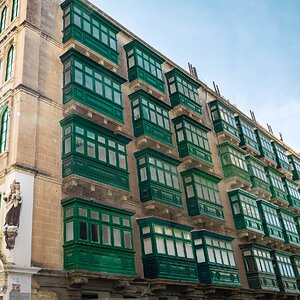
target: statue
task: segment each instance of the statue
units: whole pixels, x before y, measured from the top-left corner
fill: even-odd
[[[6,248],[10,250],[14,248],[15,243],[15,239],[18,234],[19,221],[22,201],[20,190],[20,183],[15,180],[14,180],[10,187],[11,190],[9,195],[7,196],[6,197],[4,192],[4,197],[3,199],[6,203],[6,207],[7,211],[5,219],[4,229],[5,240],[7,245]]]

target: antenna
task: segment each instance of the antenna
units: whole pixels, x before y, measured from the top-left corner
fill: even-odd
[[[218,85],[216,85],[218,95],[221,96],[220,91]]]
[[[194,65],[190,64],[192,63],[188,63],[189,71],[191,75],[198,79],[198,76],[196,68],[192,66]]]
[[[271,126],[267,123],[268,131],[272,134],[274,134]]]
[[[257,123],[254,111],[250,110],[250,114],[253,121]]]
[[[283,136],[282,132],[279,132],[280,139],[283,143]]]

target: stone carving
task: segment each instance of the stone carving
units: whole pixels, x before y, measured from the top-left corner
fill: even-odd
[[[10,194],[6,197],[4,192],[4,198],[3,198],[6,203],[6,211],[7,211],[5,219],[4,229],[4,233],[6,244],[6,248],[10,250],[14,248],[15,242],[15,240],[18,234],[19,221],[22,201],[22,199],[20,191],[20,183],[15,180],[14,180],[12,184],[10,186]]]

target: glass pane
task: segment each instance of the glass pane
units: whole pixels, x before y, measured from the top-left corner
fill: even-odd
[[[204,250],[202,248],[200,249],[196,249],[197,262],[200,263],[205,262]]]
[[[90,142],[88,142],[87,145],[88,156],[95,158],[96,156],[95,144]]]
[[[194,258],[192,246],[191,244],[185,244],[186,251],[187,257],[188,258]]]
[[[76,152],[83,154],[84,154],[84,140],[82,138],[76,137]]]
[[[184,247],[182,242],[176,241],[177,255],[180,257],[185,257],[184,251]]]
[[[111,235],[110,228],[106,226],[102,226],[102,241],[104,245],[111,245]]]
[[[165,254],[166,252],[165,253],[164,239],[162,238],[156,237],[156,241],[157,251],[158,253]]]
[[[115,166],[116,166],[116,153],[114,151],[110,150],[109,151],[109,163]]]
[[[79,238],[82,240],[87,240],[87,223],[85,222],[79,222]]]
[[[98,152],[99,160],[102,161],[106,162],[106,148],[102,147],[103,146],[98,146]]]
[[[126,231],[124,231],[124,244],[125,248],[130,249],[132,249],[131,234],[130,232]]]
[[[114,246],[121,247],[121,234],[119,229],[113,229],[114,245]]]
[[[147,238],[143,240],[144,246],[144,251],[145,255],[147,254],[151,254],[153,252],[152,247],[152,243],[151,238]]]
[[[99,242],[100,238],[99,237],[99,225],[95,224],[92,224],[92,241],[95,242]]]
[[[170,255],[174,256],[175,255],[175,251],[174,242],[173,240],[166,240],[167,250],[167,254]]]
[[[70,152],[71,152],[71,137],[68,137],[68,138],[64,140],[64,154],[66,154]]]
[[[74,232],[73,221],[71,222],[66,223],[66,242],[74,239]]]

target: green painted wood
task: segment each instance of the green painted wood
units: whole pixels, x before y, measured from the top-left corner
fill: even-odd
[[[65,67],[64,74],[63,103],[65,104],[72,100],[78,101],[86,106],[91,108],[121,123],[124,123],[123,114],[122,97],[121,86],[126,80],[118,75],[104,68],[75,50],[71,49],[62,56],[61,55],[61,60]],[[84,68],[88,68],[95,75],[101,76],[102,81],[96,80],[95,76],[89,74],[84,71]],[[84,86],[85,79],[88,75],[91,81],[92,89],[88,88]],[[79,84],[76,80],[76,72],[80,72],[82,77],[81,80],[83,84]],[[108,87],[111,94],[112,100],[111,100],[104,96]],[[115,103],[113,100],[115,93],[119,94],[118,103]],[[78,62],[83,66],[82,71],[75,67]],[[114,84],[107,85],[105,82],[106,78]],[[67,83],[66,80],[67,73],[69,78]],[[118,86],[118,91],[113,87]],[[104,75],[105,80],[102,79]],[[98,85],[96,86],[96,81]]]
[[[252,187],[256,187],[261,189],[269,193],[271,193],[269,182],[265,169],[266,165],[259,160],[254,157],[250,155],[246,155],[245,157],[247,164],[251,181],[252,185]]]
[[[163,278],[183,281],[192,282],[197,282],[198,280],[197,265],[194,257],[188,258],[185,251],[183,257],[180,257],[176,251],[171,256],[167,251],[166,241],[172,242],[174,249],[178,252],[177,243],[188,244],[192,247],[190,231],[192,230],[192,227],[180,224],[167,220],[160,219],[153,217],[149,217],[136,220],[140,228],[142,251],[142,258],[144,269],[144,276],[151,279],[158,278]],[[165,252],[162,254],[157,245],[157,238],[164,240],[163,248]],[[146,241],[151,241],[151,249],[150,253],[145,254],[145,248],[144,243]],[[156,231],[157,226],[162,229],[160,233]]]
[[[161,72],[161,65],[165,60],[160,56],[148,48],[138,40],[134,40],[123,46],[127,54],[128,59],[128,53],[132,50],[134,51],[135,63],[132,67],[129,67],[129,62],[127,58],[128,69],[128,74],[129,82],[135,81],[133,80],[138,79],[143,81],[163,93],[165,93],[165,91],[163,75],[159,76],[162,78],[158,78],[157,74],[153,75],[150,70],[150,67],[148,71],[137,63],[137,55],[136,51],[140,51],[145,54],[149,57],[154,60],[155,64],[159,65],[159,69]]]
[[[218,144],[224,175],[224,177],[227,178],[237,177],[242,179],[243,180],[248,182],[251,183],[249,172],[245,158],[246,152],[229,142],[225,142],[219,145]]]
[[[143,90],[140,89],[129,95],[129,99],[131,100],[133,113],[132,118],[134,132],[134,136],[138,137],[142,135],[146,135],[163,143],[170,147],[173,147],[172,136],[170,125],[170,119],[168,113],[168,111],[172,108],[164,102],[157,99]],[[151,113],[155,114],[155,118],[156,122],[154,123],[150,115]],[[158,122],[158,117],[162,118],[161,119],[161,126]],[[135,114],[135,109],[138,109],[139,113]],[[150,104],[154,107],[152,110],[149,106]],[[144,102],[146,101],[147,105],[146,107]],[[164,111],[167,115],[162,114]],[[161,111],[159,114],[157,110]],[[134,103],[138,102],[138,104]],[[168,125],[168,129],[166,125]],[[145,109],[147,112],[146,114]]]
[[[293,155],[289,155],[288,157],[290,164],[293,175],[293,180],[300,180],[300,159],[297,158]]]
[[[138,163],[137,162],[139,180],[140,198],[142,202],[146,202],[152,200],[174,206],[182,208],[182,197],[178,179],[178,174],[177,167],[181,162],[173,158],[155,150],[147,148],[134,153],[134,155]],[[159,175],[156,175],[156,181],[151,177],[151,173],[150,169],[152,168],[158,172],[159,168],[148,161],[155,159],[162,164],[168,164],[172,168],[176,170],[175,172],[171,173],[171,171],[164,170],[165,175],[161,175],[165,178],[166,173],[170,174],[170,181],[172,177],[173,184],[175,183],[175,179],[178,186],[172,185],[173,186],[167,185],[166,178],[164,184],[159,181]],[[145,173],[146,177],[143,182],[140,174],[140,170],[145,168],[146,169]],[[145,161],[141,166],[139,163],[140,161]]]
[[[286,272],[286,268],[280,267],[280,264],[284,263],[279,259],[287,259],[287,262],[284,262],[285,265],[293,271],[291,260],[291,255],[285,252],[279,251],[274,251],[274,249],[271,253],[273,258],[274,266],[275,271],[279,287],[281,292],[285,292],[298,294],[299,292],[295,275],[293,274],[288,276]]]
[[[211,152],[210,151],[209,143],[207,133],[211,130],[204,126],[185,115],[182,115],[172,120],[175,126],[177,144],[178,148],[179,156],[182,157],[186,157],[190,156],[195,159],[209,166],[213,165]],[[183,139],[180,141],[178,137],[180,131],[181,135],[182,133]],[[195,129],[196,132],[191,132],[191,128]],[[197,136],[195,142],[195,136]],[[201,135],[198,133],[201,132]]]
[[[197,263],[199,278],[200,283],[228,286],[240,286],[240,283],[237,269],[234,258],[234,254],[232,248],[232,242],[233,238],[213,232],[205,230],[199,230],[197,231],[193,231],[192,234],[195,250],[195,255],[197,258]],[[211,261],[212,253],[220,253],[220,256],[217,258],[223,260],[219,263],[216,256],[213,261]],[[213,241],[208,243],[208,240]],[[225,256],[228,259],[224,260]],[[231,257],[229,260],[229,253]]]
[[[190,216],[202,215],[205,216],[222,221],[224,221],[224,217],[223,208],[218,189],[212,189],[212,185],[216,185],[220,182],[220,178],[214,176],[210,174],[204,172],[198,169],[194,168],[181,173],[182,175],[186,193],[188,212]],[[194,194],[189,195],[188,189],[192,189]],[[199,194],[200,189],[202,192],[205,188],[206,191],[205,194]],[[209,198],[213,196],[211,195],[214,194],[213,199]],[[206,184],[203,183],[205,180]]]
[[[277,239],[278,240],[284,241],[284,237],[283,232],[279,218],[277,212],[278,206],[274,205],[267,201],[263,200],[257,200],[257,203],[263,225],[265,236]]]
[[[168,88],[171,104],[173,108],[180,104],[188,108],[197,114],[202,115],[202,107],[200,103],[200,98],[198,92],[194,94],[194,92],[200,87],[199,83],[188,76],[178,69],[174,67],[174,69],[170,71],[165,74],[168,82]],[[192,93],[197,96],[191,96],[190,89],[186,89],[184,92],[184,88],[178,89],[180,84],[183,88],[182,81],[186,82],[190,86],[193,91]],[[174,77],[174,81],[172,80]]]
[[[228,192],[228,194],[230,201],[236,228],[238,230],[245,230],[254,231],[264,235],[262,221],[260,217],[258,207],[256,201],[257,197],[245,191],[240,189],[236,189]]]
[[[267,176],[269,180],[271,193],[272,193],[272,198],[276,198],[279,199],[284,202],[288,203],[288,200],[285,188],[284,187],[283,182],[281,178],[282,175],[277,171],[275,169],[268,167],[266,169]]]
[[[288,179],[289,178],[284,178],[283,180],[287,195],[287,198],[289,202],[289,205],[294,207],[300,209],[300,193],[298,189],[299,185],[293,181]]]
[[[240,116],[236,116],[235,119],[237,124],[237,128],[239,133],[240,139],[240,146],[246,146],[251,148],[255,151],[258,151],[259,153],[259,147],[257,141],[255,132],[252,126],[247,122]]]
[[[89,7],[83,2],[79,0],[66,0],[60,5],[64,11],[64,20],[63,43],[65,43],[72,39],[77,41],[109,60],[118,65],[119,61],[118,56],[116,35],[120,30],[120,29],[108,21]],[[108,33],[101,30],[101,25],[105,27],[111,34]],[[102,40],[102,34],[105,34],[107,41]],[[67,13],[67,8],[70,7],[70,13]],[[67,15],[70,21],[65,20]],[[75,13],[81,10],[81,14]],[[81,22],[77,22],[79,16]],[[113,47],[109,47],[109,43],[114,46]],[[83,17],[83,12],[86,17]]]
[[[259,157],[263,157],[268,159],[275,163],[276,163],[276,158],[274,152],[273,147],[271,143],[271,139],[267,137],[267,136],[257,129],[255,129],[256,136],[258,145],[259,145],[260,155]]]
[[[246,244],[240,245],[242,252],[249,287],[258,290],[274,291],[275,292],[279,291],[279,288],[274,268],[273,268],[271,252],[271,248],[266,247],[256,244]]]
[[[80,198],[72,198],[61,201],[64,209],[64,258],[64,269],[69,270],[82,270],[96,272],[104,272],[109,274],[136,275],[135,268],[134,250],[133,247],[131,218],[133,212],[122,210]],[[104,227],[110,228],[110,240],[112,245],[105,244],[102,236]],[[86,234],[83,241],[79,224],[85,223],[87,227]],[[120,234],[120,246],[115,246],[115,235],[113,234],[116,229]],[[97,234],[92,235],[92,226],[98,226]],[[68,234],[66,231],[67,224],[71,226],[72,234],[70,235],[70,227],[68,227]],[[104,215],[109,219],[104,220]],[[124,233],[127,234],[126,242]],[[116,222],[115,217],[120,222]]]
[[[234,116],[234,112],[228,107],[224,105],[221,101],[215,100],[211,102],[209,102],[209,105],[212,117],[214,128],[217,133],[225,131],[231,135],[235,138],[239,140],[239,135]]]
[[[293,244],[297,246],[300,246],[300,237],[297,228],[297,224],[295,220],[296,215],[288,211],[281,209],[277,210],[283,231],[285,240],[286,244],[287,243]]]
[[[289,163],[288,158],[285,153],[286,153],[287,150],[283,148],[283,147],[276,143],[277,142],[271,141],[273,149],[275,155],[277,164],[277,168],[283,168],[288,171],[291,172],[291,169]]]
[[[116,160],[120,155],[124,157],[124,166],[127,166],[126,157],[126,145],[131,140],[120,134],[115,134],[114,132],[81,117],[75,115],[71,115],[60,122],[64,133],[67,127],[68,134],[63,136],[62,174],[63,178],[73,174],[103,183],[112,186],[128,191],[129,191],[129,174],[126,167],[126,169],[118,167],[116,161],[116,166],[108,163],[109,159],[106,155],[106,162],[102,161],[98,159],[99,155],[96,145],[99,141],[91,139],[86,135],[80,135],[76,133],[76,129],[78,126],[87,132],[95,136],[98,135],[110,141],[112,141],[125,149],[121,153],[119,149],[111,148],[106,144],[101,144],[106,150],[106,154],[113,150],[115,154]],[[88,149],[87,145],[90,141],[95,145],[95,153],[94,157],[88,156],[87,153]],[[76,150],[76,138],[80,138],[84,142],[83,146],[84,152],[80,153]],[[66,154],[66,141],[69,141],[68,151]]]

